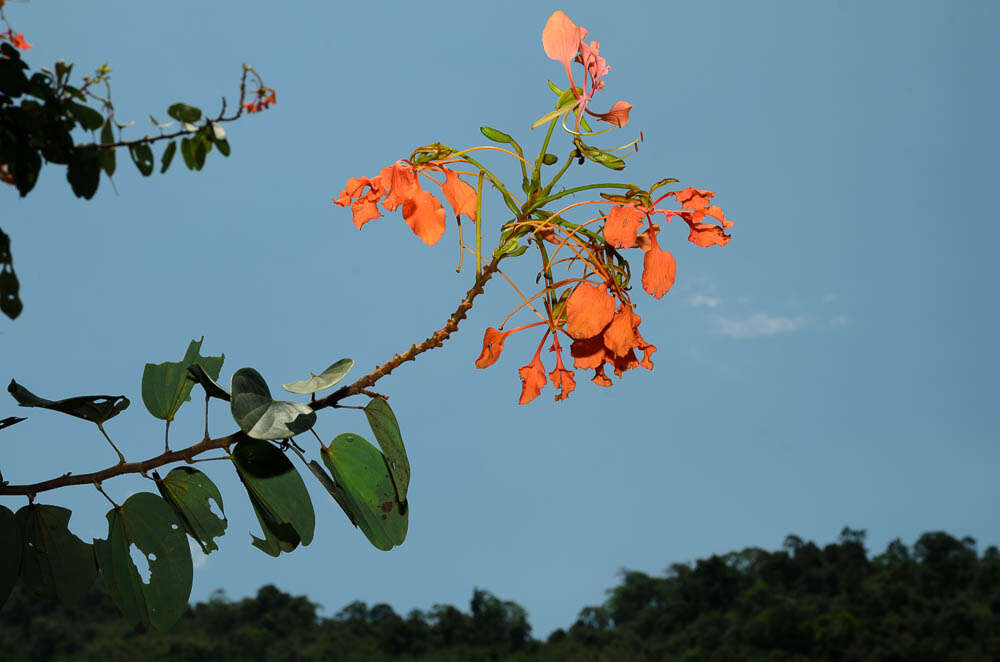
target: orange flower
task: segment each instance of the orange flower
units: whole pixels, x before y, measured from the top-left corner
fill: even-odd
[[[474,220],[477,200],[475,190],[468,184],[460,179],[455,172],[435,163],[415,166],[403,159],[383,169],[375,178],[350,178],[339,196],[332,201],[339,206],[351,206],[354,224],[360,229],[365,223],[381,216],[377,204],[381,198],[384,209],[393,211],[400,207],[404,220],[418,237],[428,245],[434,245],[444,234],[446,223],[445,211],[440,201],[433,195],[421,188],[417,176],[420,169],[435,169],[444,173],[445,181],[442,185],[442,192],[457,216],[462,213]]]
[[[541,361],[539,353],[536,354],[532,362],[527,365],[520,368],[519,373],[522,383],[522,391],[519,400],[519,404],[527,404],[537,397],[547,381],[544,367]]]
[[[564,367],[561,356],[561,348],[558,342],[557,336],[553,334],[553,343],[549,351],[556,352],[556,366],[549,374],[550,381],[555,388],[559,389],[559,393],[555,395],[554,400],[557,401],[567,399],[576,386],[574,373]]]
[[[504,347],[504,343],[507,337],[517,329],[501,332],[491,326],[484,332],[483,349],[480,355],[474,363],[477,368],[486,368],[494,364],[498,359]]]
[[[646,215],[645,211],[641,209],[633,202],[623,206],[619,205],[614,206],[607,215],[603,231],[605,240],[615,248],[631,248],[635,246],[639,227]]]
[[[15,47],[21,50],[27,50],[32,48],[33,46],[25,41],[23,33],[14,34],[12,29],[7,29],[6,38]]]
[[[611,320],[614,314],[615,304],[614,299],[607,291],[606,287],[594,285],[587,282],[580,282],[566,301],[566,331],[573,339],[579,339],[592,337],[602,330]]]
[[[658,244],[655,230],[651,227],[648,231],[649,248],[645,250],[642,283],[642,289],[657,299],[661,298],[667,293],[674,283],[676,275],[676,263],[672,254],[661,249]]]

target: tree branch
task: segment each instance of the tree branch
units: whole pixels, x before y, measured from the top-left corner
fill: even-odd
[[[190,462],[196,456],[210,450],[225,448],[248,437],[240,430],[224,437],[203,440],[185,449],[167,452],[144,461],[118,464],[96,472],[75,475],[69,473],[38,483],[27,485],[0,484],[0,495],[25,495],[33,498],[38,493],[72,485],[93,484],[120,475],[134,473],[142,474],[164,465],[181,461]],[[340,400],[354,395],[363,394],[380,379],[387,375],[404,362],[414,360],[419,354],[440,346],[457,330],[461,321],[465,319],[475,300],[484,290],[484,286],[498,269],[501,257],[495,257],[484,269],[442,328],[438,330],[418,345],[413,345],[405,352],[396,354],[388,361],[350,385],[339,389],[330,395],[307,404],[315,411],[336,405]]]

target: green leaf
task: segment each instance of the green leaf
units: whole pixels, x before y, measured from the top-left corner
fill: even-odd
[[[311,394],[330,387],[342,380],[354,366],[354,359],[346,358],[338,361],[328,367],[318,376],[310,372],[310,379],[283,384],[282,388],[289,392],[299,394]]]
[[[48,400],[35,395],[12,379],[8,387],[8,391],[22,407],[39,407],[63,413],[100,424],[112,418],[128,408],[130,401],[124,396],[97,395],[72,397],[57,401]]]
[[[257,371],[251,368],[242,368],[232,375],[231,388],[231,412],[236,422],[247,435],[255,439],[272,440],[286,439],[309,430],[316,422],[316,413],[306,405],[297,402],[273,400],[265,381]]]
[[[23,305],[19,297],[19,282],[13,268],[8,265],[3,265],[0,268],[0,310],[11,319],[15,319],[23,309]]]
[[[83,150],[73,150],[68,161],[66,176],[75,195],[90,200],[98,189],[102,161],[98,151],[94,149],[85,149]]]
[[[204,357],[199,354],[203,339],[196,341],[191,341],[184,357],[181,362],[166,362],[159,364],[146,363],[142,377],[141,389],[143,401],[147,409],[153,416],[162,420],[171,421],[182,404],[186,401],[190,401],[190,393],[195,381],[189,377],[188,370],[192,365],[199,364],[211,379],[217,379],[224,361],[224,355]]]
[[[222,387],[211,377],[207,373],[200,364],[196,363],[188,368],[188,373],[189,377],[201,385],[205,391],[208,397],[213,397],[227,401],[231,401],[231,396],[229,392]]]
[[[576,145],[579,151],[588,159],[614,170],[621,170],[625,168],[626,164],[622,159],[614,155],[594,147],[586,145],[581,141],[577,140]]]
[[[0,505],[0,607],[4,604],[17,580],[20,572],[23,549],[22,536],[13,512],[5,507]]]
[[[195,123],[201,118],[202,112],[199,108],[182,103],[176,103],[167,108],[167,114],[172,118],[180,122]]]
[[[364,410],[370,426],[384,456],[394,482],[398,502],[405,505],[410,477],[410,467],[401,435],[397,420],[387,401],[383,398],[375,397],[367,404]]]
[[[307,465],[313,474],[343,510],[350,520],[353,525],[357,527],[357,519],[353,511],[353,507],[343,488],[336,484],[319,463],[314,460],[310,460]]]
[[[181,139],[181,146],[180,150],[186,166],[189,170],[196,170],[197,168],[194,153],[194,141],[189,138],[185,137]]]
[[[227,139],[220,139],[215,141],[215,144],[219,151],[224,157],[228,157],[231,153],[231,149]]]
[[[99,155],[101,166],[109,177],[113,175],[116,169],[116,157],[114,148],[108,148],[99,150]],[[114,139],[111,121],[109,120],[104,123],[101,133],[101,145],[107,145],[115,143]]]
[[[105,121],[101,113],[88,106],[73,102],[68,103],[68,110],[73,117],[85,130],[94,131],[101,128]]]
[[[83,542],[68,530],[71,510],[57,506],[33,504],[21,508],[15,516],[23,543],[20,576],[25,585],[36,594],[51,599],[57,598],[64,603],[74,603],[84,596],[92,586],[97,574],[91,545]]]
[[[203,473],[193,468],[183,466],[172,469],[163,480],[155,471],[153,475],[160,493],[174,509],[188,534],[198,542],[206,555],[218,548],[213,539],[223,535],[227,526],[227,521],[224,517],[222,496],[216,485]],[[219,518],[210,508],[209,499],[215,500],[220,512],[223,512],[223,518]]]
[[[336,484],[343,488],[355,515],[357,524],[376,548],[386,551],[404,542],[408,526],[408,507],[396,502],[396,490],[385,459],[378,449],[357,434],[343,433],[335,438],[329,447],[322,450],[323,461],[330,471]]]
[[[504,144],[508,144],[513,140],[511,136],[505,133],[493,128],[485,126],[481,126],[480,129],[483,135],[490,140]]]
[[[571,99],[567,103],[544,115],[533,123],[530,128],[534,129],[571,111],[576,100]]]
[[[554,154],[550,153],[543,154],[542,163],[545,165],[552,165],[558,162],[558,156]]]
[[[206,156],[211,147],[211,143],[201,134],[199,134],[194,138],[192,140],[194,144],[193,151],[193,157],[196,167],[195,169],[199,171],[203,168]]]
[[[177,145],[176,141],[171,141],[165,149],[161,159],[161,166],[160,173],[162,174],[167,171],[177,150]]]
[[[665,178],[657,182],[650,187],[649,192],[650,194],[658,188],[665,185],[672,183],[679,183],[680,180],[675,178]]]
[[[315,517],[310,497],[301,477],[286,456],[272,444],[263,441],[252,439],[238,442],[232,454],[232,460],[246,489],[265,536],[263,540],[251,534],[254,546],[275,557],[282,551],[291,552],[298,544],[307,545],[312,541],[315,525]]]
[[[187,606],[193,579],[192,561],[185,531],[174,510],[160,496],[147,492],[140,492],[129,497],[121,507],[112,508],[106,515],[109,525],[108,540],[95,540],[94,552],[108,591],[123,613],[130,625],[146,629],[151,626],[161,631],[167,630],[177,622]],[[149,582],[144,583],[131,557],[132,544],[147,558],[149,569]]]
[[[129,145],[129,152],[131,157],[137,168],[143,176],[148,176],[153,173],[154,163],[154,158],[152,150],[146,142],[137,144]]]

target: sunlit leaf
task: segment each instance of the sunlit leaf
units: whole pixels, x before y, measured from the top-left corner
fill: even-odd
[[[180,362],[166,362],[158,364],[146,364],[142,375],[141,390],[143,401],[147,409],[155,418],[170,421],[184,402],[190,400],[190,392],[196,382],[188,376],[188,369],[195,364],[200,365],[211,379],[217,379],[224,361],[224,355],[204,357],[199,354],[203,339],[196,341],[191,341],[184,357]]]
[[[311,394],[330,387],[342,380],[354,366],[354,359],[346,358],[338,361],[326,368],[319,376],[310,372],[310,379],[283,384],[282,388],[288,392],[300,394]]]
[[[48,400],[35,395],[12,379],[8,387],[8,391],[22,407],[38,407],[52,410],[97,423],[102,423],[122,412],[129,406],[130,402],[125,396],[96,395],[72,397],[57,401]]]
[[[674,178],[665,178],[657,182],[650,187],[649,192],[650,194],[658,188],[665,185],[672,183],[677,183],[681,180]]]
[[[493,128],[485,126],[481,126],[480,129],[481,133],[488,139],[498,143],[507,144],[512,141],[512,137],[509,135],[503,132]]]
[[[218,548],[213,539],[224,535],[227,525],[224,515],[222,496],[216,485],[203,473],[193,468],[181,466],[173,469],[162,480],[155,471],[153,475],[160,493],[174,509],[188,534],[198,542],[206,555]],[[214,500],[224,517],[218,517],[211,509],[209,500]]]
[[[236,422],[247,435],[255,439],[268,440],[286,439],[311,429],[316,420],[316,413],[303,403],[273,400],[265,381],[257,371],[251,368],[242,368],[234,373],[231,383],[231,412]]]
[[[357,519],[353,511],[353,507],[343,488],[335,483],[325,469],[315,460],[310,460],[307,465],[312,473],[335,500],[345,513],[353,525],[357,527]]]
[[[246,489],[265,536],[263,540],[251,534],[254,546],[275,557],[282,551],[291,552],[298,544],[307,545],[312,541],[315,525],[315,517],[311,500],[300,475],[285,455],[272,444],[264,441],[251,439],[238,442],[232,454],[232,460]]]
[[[20,572],[23,549],[22,537],[13,512],[4,506],[0,506],[0,607],[4,604],[17,580]]]
[[[408,508],[396,502],[396,490],[385,459],[378,449],[360,436],[352,433],[343,433],[335,438],[329,447],[322,451],[323,460],[330,471],[336,484],[344,489],[357,523],[371,543],[378,549],[387,550],[404,542],[408,526]]]
[[[400,504],[406,504],[406,497],[410,480],[410,467],[396,417],[386,399],[375,397],[367,404],[364,410],[370,426],[385,458],[396,489],[397,498]]]
[[[147,492],[140,492],[129,497],[121,507],[113,508],[106,514],[109,525],[108,540],[95,539],[94,552],[108,591],[131,625],[146,629],[151,626],[163,632],[175,624],[185,610],[192,586],[193,572],[192,561],[185,531],[174,510],[160,496]],[[149,582],[144,582],[132,559],[131,552],[132,544],[146,557],[149,569]]]
[[[67,604],[76,602],[88,592],[96,577],[97,571],[94,562],[92,546],[82,541],[67,528],[72,512],[65,508],[49,505],[32,504],[22,507],[15,516],[23,543],[20,576],[25,585],[37,595],[50,599],[58,599]]]

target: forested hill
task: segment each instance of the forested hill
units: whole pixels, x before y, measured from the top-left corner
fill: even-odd
[[[74,607],[40,602],[17,589],[0,612],[0,639],[3,660],[137,661],[142,660],[350,661],[411,660],[557,660],[810,661],[1000,661],[1000,553],[994,546],[977,555],[975,540],[935,532],[923,534],[910,549],[897,539],[882,553],[869,558],[864,547],[864,532],[845,528],[837,543],[821,547],[788,535],[780,552],[753,548],[670,567],[662,578],[626,570],[604,604],[583,608],[576,622],[541,641],[533,639],[525,609],[480,590],[474,591],[468,613],[444,604],[398,616],[387,604],[351,603],[331,618],[319,618],[317,604],[265,585],[255,597],[232,602],[221,596],[192,606],[172,632],[139,634],[128,630],[113,603],[99,587]]]

